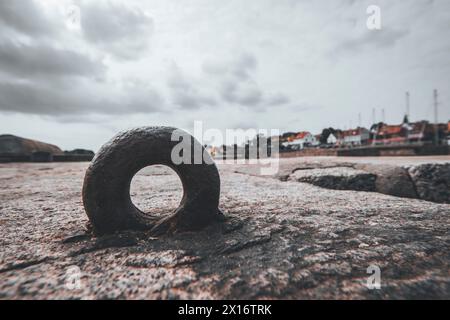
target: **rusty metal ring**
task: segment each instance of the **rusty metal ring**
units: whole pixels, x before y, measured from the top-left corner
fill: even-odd
[[[200,164],[194,164],[194,152],[191,152],[191,163],[174,164],[171,158],[172,149],[180,142],[172,140],[172,133],[178,129],[170,127],[143,127],[120,133],[103,146],[98,152],[87,170],[85,175],[82,193],[84,207],[96,234],[108,234],[127,229],[151,230],[158,234],[169,232],[192,230],[197,230],[205,226],[217,218],[219,211],[220,177],[216,166],[201,144],[194,138],[185,132],[191,139],[194,150],[202,150],[203,157]],[[179,206],[173,214],[164,218],[157,218],[141,211],[133,204],[130,195],[130,186],[132,178],[140,169],[151,165],[164,165],[173,169],[179,177],[183,186],[183,196]]]

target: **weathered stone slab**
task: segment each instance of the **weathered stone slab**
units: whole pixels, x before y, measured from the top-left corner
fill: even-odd
[[[401,166],[391,165],[358,164],[355,164],[355,168],[374,174],[376,177],[375,190],[380,193],[399,197],[410,198],[419,198],[412,180],[408,173],[408,170]]]
[[[289,180],[294,180],[294,181],[310,183],[317,186],[330,189],[341,190],[370,191],[375,191],[376,187],[375,183],[377,176],[368,172],[346,167],[335,167],[331,168],[310,169],[298,170],[290,175]]]
[[[441,203],[450,203],[450,164],[424,164],[422,165],[410,167],[408,171],[414,184],[418,194],[421,199]]]

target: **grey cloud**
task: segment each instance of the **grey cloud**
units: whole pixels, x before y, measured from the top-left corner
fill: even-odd
[[[68,119],[81,119],[93,114],[102,115],[110,115],[164,112],[165,101],[156,89],[144,83],[131,83],[120,80],[113,82],[107,80],[106,65],[100,60],[83,52],[89,52],[89,46],[78,46],[78,51],[69,48],[64,38],[57,36],[58,30],[55,25],[58,20],[47,16],[41,6],[33,1],[0,1],[0,27],[4,27],[0,33],[0,112],[31,114]],[[92,40],[103,43],[116,54],[127,55],[128,50],[133,51],[139,46],[132,42],[138,37],[145,37],[141,31],[148,22],[141,13],[107,3],[104,13],[107,19],[97,25],[88,25],[87,29]],[[87,20],[104,18],[94,8],[93,15],[89,17],[89,10],[84,10]],[[124,49],[114,49],[123,45]]]
[[[55,76],[62,77],[72,76],[97,77],[104,73],[105,67],[102,63],[82,54],[66,49],[57,49],[48,45],[40,44],[32,44],[30,45],[17,42],[8,41],[0,42],[0,70],[20,78],[26,78]]]
[[[280,105],[289,103],[291,99],[287,96],[286,95],[281,93],[278,93],[274,95],[269,97],[268,97],[266,101],[268,105]]]
[[[72,113],[76,113],[91,107],[92,103],[86,103],[84,95],[69,94],[71,93],[62,91],[33,83],[19,82],[0,82],[0,95],[2,98],[0,104],[0,110],[4,111],[34,114],[56,115],[63,114],[68,112]]]
[[[401,39],[405,37],[409,34],[409,30],[400,30],[392,29],[385,27],[380,30],[372,31],[368,30],[359,36],[350,39],[346,39],[338,44],[331,54],[337,53],[350,52],[356,52],[361,51],[367,49],[375,49],[386,48],[394,46]]]
[[[147,50],[149,43],[149,38],[152,32],[153,26],[153,20],[143,12],[137,9],[121,4],[117,4],[110,2],[106,2],[92,1],[81,6],[81,26],[86,39],[104,51],[120,59],[129,60],[135,59],[139,57]]]
[[[235,103],[241,105],[254,107],[260,105],[263,98],[263,95],[260,89],[255,85],[248,85],[236,82],[225,82],[221,89],[221,95],[224,100],[231,103]]]
[[[191,92],[176,92],[173,97],[173,101],[176,105],[180,106],[184,109],[197,109],[203,106],[214,106],[216,105],[216,101],[214,99],[200,96]]]
[[[35,37],[40,36],[48,36],[55,32],[55,27],[49,19],[47,19],[44,13],[38,5],[33,1],[2,0],[4,1],[0,1],[0,28],[4,30],[9,29]]]
[[[191,110],[200,108],[204,106],[216,106],[216,100],[212,97],[200,92],[198,88],[194,84],[187,80],[185,76],[177,65],[173,65],[170,70],[170,74],[168,82],[168,87],[169,87],[173,103],[183,109]]]
[[[72,119],[76,119],[77,115],[84,117],[88,114],[122,114],[145,113],[163,111],[164,103],[157,91],[148,87],[121,88],[120,92],[102,96],[80,85],[74,83],[74,88],[62,88],[49,85],[44,83],[40,84],[20,81],[0,81],[0,95],[2,98],[0,102],[0,111],[63,117],[73,115]]]
[[[210,76],[216,77],[220,81],[219,90],[219,94],[225,102],[258,109],[265,109],[266,107],[284,105],[290,102],[290,98],[281,93],[271,94],[264,93],[255,79],[255,75],[258,65],[256,57],[248,53],[240,56],[236,59],[228,63],[216,63],[208,62],[203,64],[203,71]]]
[[[238,129],[246,130],[251,129],[255,129],[259,126],[257,121],[256,120],[248,119],[244,119],[239,121],[233,123],[233,124],[231,127],[231,129],[240,130]]]
[[[166,103],[164,99],[160,93],[154,88],[148,84],[144,82],[139,81],[130,83],[123,86],[123,92],[122,99],[118,101],[122,104],[125,108],[120,111],[134,113],[162,112],[165,112],[165,107]]]
[[[253,55],[247,54],[243,54],[236,59],[228,63],[224,62],[214,62],[208,61],[202,64],[202,68],[204,72],[210,75],[217,76],[223,74],[230,74],[239,79],[245,80],[251,78],[251,73],[255,71],[258,64],[256,59]]]
[[[257,66],[257,62],[256,58],[252,55],[248,54],[244,54],[238,59],[232,67],[232,71],[235,76],[241,79],[248,79],[251,77],[251,73],[256,70]]]

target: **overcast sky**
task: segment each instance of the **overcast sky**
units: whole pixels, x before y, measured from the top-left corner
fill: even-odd
[[[405,90],[411,92],[411,120],[433,119],[432,89],[439,89],[439,121],[449,121],[450,115],[450,0],[387,0],[383,1],[329,0],[226,0],[77,1],[63,0],[0,0],[0,133],[9,133],[57,144],[64,149],[87,148],[95,150],[119,131],[136,126],[151,125],[170,125],[191,130],[194,120],[203,120],[205,128],[262,128],[319,133],[323,127],[350,128],[358,125],[358,114],[362,113],[362,125],[369,126],[372,119],[372,109],[376,108],[376,120],[380,121],[383,107],[387,123],[400,123],[405,112]],[[381,8],[381,30],[368,30],[366,8],[373,3]],[[78,22],[76,8],[81,12]]]

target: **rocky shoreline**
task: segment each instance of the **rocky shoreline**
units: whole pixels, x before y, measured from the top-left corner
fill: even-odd
[[[306,168],[301,167],[293,169],[293,172],[287,176],[280,177],[279,179],[310,183],[317,186],[330,189],[341,190],[369,191],[401,197],[418,199],[440,203],[450,203],[450,164],[423,164],[415,166],[377,165],[363,164],[341,163],[331,163],[326,167],[316,166],[306,163]]]

